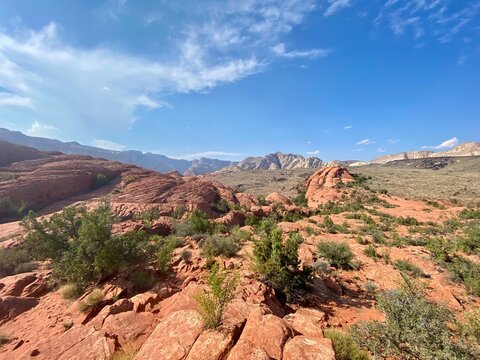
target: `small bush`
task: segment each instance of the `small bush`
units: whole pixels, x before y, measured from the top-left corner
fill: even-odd
[[[368,280],[365,284],[365,288],[368,294],[372,296],[373,295],[376,293],[378,287],[376,283],[372,281]]]
[[[465,312],[464,316],[466,321],[462,324],[462,329],[465,335],[471,338],[478,344],[480,344],[480,309],[476,308],[472,310]]]
[[[304,190],[299,190],[299,194],[294,198],[292,200],[295,205],[302,207],[308,207],[308,200],[306,197],[306,191]]]
[[[1,278],[15,274],[21,264],[27,263],[32,259],[27,249],[19,248],[8,248],[6,249],[0,248],[0,278]]]
[[[394,263],[394,267],[398,270],[414,277],[429,277],[420,268],[411,262],[407,260],[399,260]]]
[[[105,186],[109,184],[111,179],[107,176],[104,174],[99,173],[95,175],[93,187],[96,189]]]
[[[31,272],[37,269],[38,269],[38,264],[35,262],[24,262],[26,263],[21,263],[15,267],[14,272],[16,274],[26,273]]]
[[[232,236],[226,236],[212,235],[207,237],[202,246],[202,254],[207,258],[213,258],[219,256],[224,256],[229,258],[234,256],[239,250],[241,245],[236,237]]]
[[[144,292],[151,289],[158,281],[158,277],[153,275],[151,272],[144,270],[138,270],[134,272],[129,276],[129,280],[131,280],[137,290],[141,292]]]
[[[388,291],[378,297],[378,308],[384,312],[386,318],[385,322],[374,321],[366,323],[359,323],[352,328],[352,334],[354,339],[361,347],[369,349],[375,358],[394,358],[411,360],[415,359],[436,360],[443,360],[458,359],[465,360],[477,358],[478,354],[474,348],[467,347],[460,339],[456,340],[448,326],[455,318],[446,308],[430,302],[425,298],[422,290],[408,282],[400,289]]]
[[[222,198],[220,201],[213,203],[210,206],[212,210],[220,214],[226,214],[231,210],[230,205],[227,200]]]
[[[97,307],[103,300],[104,298],[103,290],[101,289],[94,289],[87,297],[84,301],[80,301],[78,305],[79,310],[82,312],[86,312],[93,308]]]
[[[363,250],[364,254],[369,257],[376,261],[377,261],[379,256],[378,255],[376,248],[371,244],[366,248]]]
[[[290,233],[288,239],[284,241],[282,231],[276,227],[264,232],[260,239],[255,242],[253,255],[255,261],[254,268],[260,276],[263,281],[270,285],[281,295],[285,297],[287,301],[295,300],[301,292],[311,280],[312,269],[308,267],[304,267],[302,271],[300,268],[300,262],[298,258],[298,248],[303,240],[298,233]]]
[[[177,205],[174,210],[172,216],[175,219],[181,219],[186,212],[186,210],[185,206],[181,205]]]
[[[225,270],[220,270],[217,263],[211,267],[207,280],[207,282],[209,289],[203,293],[195,296],[195,299],[199,306],[201,314],[204,320],[205,328],[210,329],[216,329],[221,325],[223,316],[224,309],[235,296],[235,292],[238,282],[238,274],[231,275]]]
[[[0,218],[6,218],[17,219],[22,217],[28,212],[27,208],[27,204],[24,200],[18,203],[14,203],[10,198],[6,197],[0,199]]]
[[[62,325],[65,330],[66,331],[73,327],[73,322],[71,321],[64,321],[62,324]]]
[[[407,216],[408,217],[400,217],[396,218],[396,220],[397,224],[407,226],[417,226],[421,224],[415,218]]]
[[[446,208],[445,206],[436,201],[434,201],[430,200],[426,202],[427,205],[440,209],[445,210]]]
[[[185,249],[181,251],[180,256],[183,261],[187,262],[187,263],[191,261],[192,257],[192,252],[189,250],[187,249]]]
[[[133,345],[127,345],[120,349],[117,349],[110,358],[109,360],[133,360],[138,351],[138,347]]]
[[[159,241],[157,246],[156,259],[156,263],[158,271],[162,274],[166,274],[170,268],[171,263],[174,251],[177,246],[177,241],[173,238],[164,238]]]
[[[72,300],[76,299],[82,295],[84,290],[84,289],[77,284],[66,284],[60,289],[60,293],[61,293],[63,298],[68,300]]]
[[[480,208],[476,209],[470,208],[469,209],[465,209],[460,212],[459,217],[464,220],[480,219]]]
[[[325,338],[332,340],[336,360],[370,360],[370,357],[367,352],[361,349],[353,339],[351,336],[344,332],[336,330],[330,329],[325,329],[324,334]]]
[[[151,227],[153,222],[159,218],[161,214],[160,210],[158,208],[154,208],[141,212],[135,213],[132,218],[136,221],[142,221],[147,227]]]
[[[198,210],[194,210],[188,218],[176,224],[175,229],[175,233],[179,236],[190,236],[198,234],[212,234],[214,230],[214,226],[209,220],[207,214]]]
[[[338,269],[352,269],[352,260],[355,258],[348,244],[344,242],[326,241],[318,244],[317,250],[318,256],[322,257],[329,261],[331,265]]]

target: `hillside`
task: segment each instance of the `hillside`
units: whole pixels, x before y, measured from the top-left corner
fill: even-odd
[[[57,151],[65,154],[82,155],[90,156],[135,165],[160,172],[177,171],[181,173],[186,173],[194,175],[199,175],[218,170],[232,164],[230,161],[225,161],[213,159],[203,158],[199,160],[190,161],[178,159],[173,159],[163,155],[151,153],[143,153],[139,151],[132,150],[126,151],[113,151],[79,144],[78,142],[62,142],[57,140],[39,137],[34,137],[25,135],[20,132],[0,128],[0,140],[31,147],[43,151]]]

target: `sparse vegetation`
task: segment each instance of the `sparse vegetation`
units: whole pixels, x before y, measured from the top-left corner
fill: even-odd
[[[376,261],[378,261],[379,256],[375,247],[371,244],[370,244],[363,250],[364,254],[369,257]]]
[[[18,273],[25,269],[21,267],[24,264],[28,264],[32,258],[31,257],[27,249],[23,248],[13,247],[15,248],[0,248],[0,277],[10,276]]]
[[[157,208],[152,208],[142,212],[138,212],[133,215],[133,219],[136,221],[142,221],[147,227],[151,227],[153,222],[159,218],[161,214],[159,209]]]
[[[9,338],[5,333],[1,332],[0,333],[0,346],[4,345],[4,344],[8,343],[9,339]]]
[[[344,242],[325,241],[318,244],[317,250],[318,256],[324,258],[334,267],[338,269],[351,269],[354,256],[348,244]]]
[[[99,173],[95,175],[93,187],[96,189],[107,185],[110,183],[111,179],[111,177],[101,173]]]
[[[195,210],[190,214],[188,218],[177,223],[175,227],[175,234],[182,237],[187,236],[191,236],[199,234],[212,234],[215,228],[213,224],[209,220],[208,216],[203,212],[199,210]]]
[[[237,253],[240,248],[241,244],[236,237],[232,236],[211,235],[206,238],[202,245],[202,254],[207,258],[213,258],[219,256],[229,257],[227,258],[233,257]]]
[[[385,313],[386,318],[384,322],[374,321],[355,325],[352,331],[353,336],[357,344],[369,350],[376,358],[423,359],[427,360],[474,359],[479,355],[475,348],[466,346],[461,338],[455,338],[453,333],[447,325],[454,320],[452,314],[444,307],[430,302],[425,298],[422,290],[407,280],[406,285],[399,289],[387,291],[378,297],[378,308]]]
[[[207,282],[209,289],[201,294],[196,294],[195,299],[199,306],[200,311],[204,321],[205,328],[210,329],[216,329],[221,325],[223,316],[224,309],[235,296],[235,292],[238,282],[238,274],[231,274],[226,271],[219,268],[218,264],[214,264],[211,268],[207,278]]]
[[[254,247],[254,267],[261,279],[274,288],[289,301],[293,301],[311,280],[312,269],[307,267],[300,269],[300,265],[298,257],[298,247],[303,240],[298,233],[291,233],[287,239],[283,241],[283,234],[281,230],[275,227],[266,226],[260,239],[255,242]]]
[[[293,203],[298,206],[303,207],[308,207],[308,201],[306,197],[306,189],[299,189],[298,191],[298,195],[292,199]]]
[[[66,284],[60,289],[60,293],[61,293],[63,298],[68,300],[72,300],[76,299],[81,296],[83,292],[83,288],[77,284]]]
[[[129,277],[129,281],[130,279],[134,285],[136,290],[140,292],[144,292],[151,289],[158,281],[159,280],[157,276],[156,276],[151,272],[144,270],[136,270],[138,271],[134,271]]]
[[[347,333],[337,330],[329,329],[324,330],[324,336],[332,341],[335,353],[336,360],[370,360],[370,357],[366,351],[360,348],[351,336]]]
[[[394,267],[398,270],[411,276],[416,277],[428,277],[428,275],[424,273],[422,269],[408,260],[399,260],[395,262],[394,263]]]
[[[132,360],[135,356],[137,354],[138,350],[137,346],[131,345],[127,345],[122,348],[116,350],[109,360]]]
[[[17,219],[23,217],[28,211],[27,207],[27,203],[23,201],[17,202],[13,202],[9,197],[0,198],[0,219],[4,218],[9,219]]]
[[[82,312],[86,312],[98,306],[103,301],[104,297],[103,290],[101,289],[94,289],[86,298],[85,300],[79,302],[78,305],[78,309]]]

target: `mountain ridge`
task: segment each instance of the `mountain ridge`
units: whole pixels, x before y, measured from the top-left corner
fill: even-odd
[[[457,157],[476,156],[480,156],[480,142],[465,142],[447,151],[442,151],[438,152],[426,150],[420,150],[407,152],[403,152],[395,154],[388,155],[376,158],[370,161],[370,164],[386,164],[393,161],[404,160],[422,159],[426,158],[449,157]]]

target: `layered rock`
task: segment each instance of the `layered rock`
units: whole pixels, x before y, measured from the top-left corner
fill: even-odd
[[[315,207],[316,206],[327,201],[338,199],[340,195],[335,186],[341,183],[346,184],[355,180],[345,167],[339,166],[335,166],[333,167],[325,167],[314,173],[307,181],[305,185],[307,189],[306,196],[308,200],[309,206]]]

